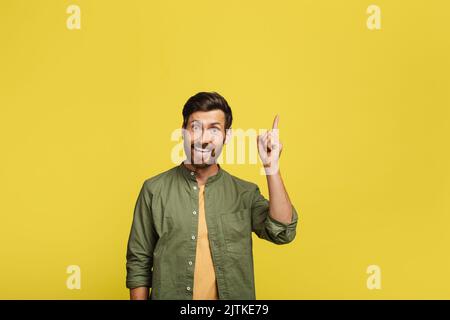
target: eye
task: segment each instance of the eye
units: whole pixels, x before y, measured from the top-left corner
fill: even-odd
[[[211,128],[212,135],[213,134],[218,134],[219,133],[219,129],[215,127]]]
[[[192,129],[195,131],[197,131],[201,129],[199,125],[195,124],[193,126],[192,124]]]

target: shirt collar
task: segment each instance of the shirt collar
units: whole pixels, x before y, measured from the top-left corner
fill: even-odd
[[[196,177],[196,172],[191,170],[184,165],[184,161],[182,161],[179,166],[179,169],[184,177],[188,180],[192,181],[197,182]],[[218,172],[214,175],[207,178],[206,185],[207,185],[214,182],[218,180],[222,177],[223,173],[224,170],[221,168],[220,164],[216,164],[218,165]]]

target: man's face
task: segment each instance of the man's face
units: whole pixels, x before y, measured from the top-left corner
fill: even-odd
[[[190,163],[195,167],[200,168],[204,168],[215,163],[221,152],[224,144],[226,143],[225,116],[224,112],[221,110],[212,110],[210,111],[199,111],[195,112],[190,115],[185,129],[183,134],[184,142],[184,149],[187,156],[188,163]]]

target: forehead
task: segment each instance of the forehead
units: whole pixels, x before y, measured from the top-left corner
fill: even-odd
[[[190,123],[194,121],[199,121],[203,123],[204,124],[216,123],[218,122],[224,126],[225,124],[225,115],[223,111],[218,109],[214,110],[208,111],[197,111],[191,114],[188,120],[189,124]]]

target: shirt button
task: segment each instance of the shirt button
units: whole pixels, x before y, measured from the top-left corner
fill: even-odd
[[[192,265],[192,261],[189,261],[188,264],[191,265]]]
[[[198,213],[195,211],[193,211],[193,214],[196,215]]]
[[[196,235],[192,235],[191,239],[192,237],[192,240],[195,240],[196,237],[194,236]]]
[[[197,190],[197,187],[195,186],[192,188],[195,190]]]
[[[189,286],[185,288],[188,290],[189,292],[191,289]]]

